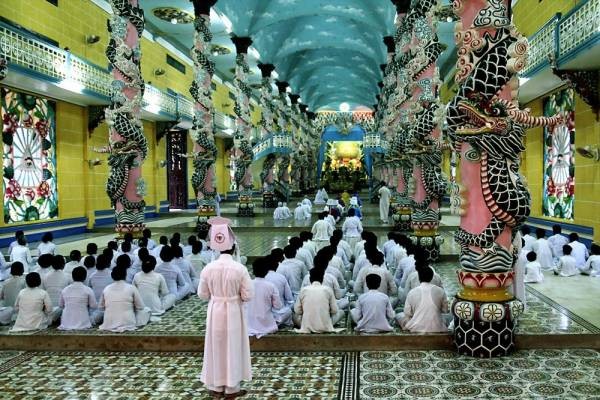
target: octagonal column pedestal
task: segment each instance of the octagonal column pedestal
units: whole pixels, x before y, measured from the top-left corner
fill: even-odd
[[[402,232],[407,232],[412,230],[412,226],[411,222],[412,216],[412,208],[408,199],[403,198],[399,198],[397,202],[394,206],[392,218],[394,222],[394,230]]]
[[[418,210],[414,210],[410,216],[411,218],[410,223],[413,231],[410,237],[414,245],[419,246],[426,252],[428,261],[432,263],[436,262],[439,258],[440,254],[440,246],[444,243],[444,239],[438,232],[439,223],[436,212],[435,220],[433,220],[431,210],[422,211]]]
[[[457,274],[462,290],[456,295],[451,307],[454,324],[453,340],[458,352],[463,355],[481,358],[487,358],[505,356],[511,354],[515,349],[514,338],[517,318],[523,313],[524,305],[506,290],[513,284],[513,272],[501,273],[484,273],[459,270]]]

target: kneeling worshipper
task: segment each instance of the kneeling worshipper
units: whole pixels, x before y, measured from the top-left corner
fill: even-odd
[[[125,281],[127,274],[127,269],[121,266],[117,266],[111,272],[111,276],[114,282],[106,287],[103,292],[99,304],[99,309],[104,310],[104,317],[103,322],[99,327],[100,330],[119,332],[131,331],[148,324],[151,314],[151,310],[145,306],[137,288]]]
[[[366,276],[373,274],[380,276],[380,285],[377,289],[388,296],[393,306],[395,306],[398,301],[397,295],[398,291],[395,281],[390,271],[385,267],[383,254],[375,247],[368,245],[365,249],[369,264],[360,270],[354,284],[354,294],[361,294],[370,291],[366,283]]]
[[[292,311],[290,307],[285,307],[274,284],[264,279],[269,269],[267,257],[263,258],[259,258],[253,262],[253,272],[255,276],[253,283],[254,296],[246,305],[248,321],[248,332],[249,336],[254,336],[258,339],[264,336],[278,331],[278,325],[291,325]]]
[[[73,282],[62,290],[60,297],[59,306],[62,310],[61,323],[58,329],[63,330],[79,330],[90,329],[92,326],[90,315],[98,307],[94,293],[91,288],[85,285],[85,281],[87,277],[87,271],[85,267],[80,266],[73,269],[71,274]]]
[[[590,255],[584,266],[581,270],[581,273],[585,275],[589,275],[593,277],[597,277],[600,276],[600,245],[596,244],[597,243],[592,243],[590,249]]]
[[[527,263],[525,266],[525,274],[524,283],[539,283],[543,282],[544,278],[540,264],[537,260],[537,256],[535,252],[529,251],[527,254]]]
[[[312,203],[308,198],[306,195],[302,201],[302,204],[308,209],[309,213],[312,212]]]
[[[398,323],[403,330],[407,330],[413,333],[428,333],[447,332],[448,328],[446,324],[444,315],[449,312],[447,296],[443,289],[430,283],[435,273],[431,268],[425,267],[418,270],[420,285],[408,293],[403,312],[398,314],[396,318]]]
[[[300,292],[303,279],[308,269],[305,270],[305,264],[300,260],[296,258],[297,250],[293,245],[287,245],[284,249],[284,254],[285,258],[279,265],[276,272],[284,276],[289,286],[295,300]]]
[[[580,270],[577,267],[577,263],[576,259],[572,255],[572,249],[570,245],[563,245],[563,256],[560,257],[558,264],[554,273],[555,275],[559,275],[563,277],[568,277],[578,275],[580,274]]]
[[[156,321],[160,319],[157,317],[165,313],[165,311],[173,307],[176,300],[176,295],[170,292],[165,279],[162,275],[154,271],[156,264],[156,258],[149,256],[142,262],[141,271],[136,274],[133,279],[133,284],[138,290],[146,307],[150,309],[152,314],[151,321]]]
[[[294,211],[294,218],[297,220],[310,220],[311,216],[311,212],[309,208],[301,203],[297,203],[297,206]]]
[[[325,273],[323,268],[319,268],[316,266],[309,272],[310,286],[303,287],[294,306],[294,323],[301,328],[295,332],[304,333],[318,333],[342,331],[343,328],[334,329],[334,325],[342,319],[345,315],[344,311],[338,309],[337,303],[332,289],[322,284]],[[315,259],[315,264],[318,264],[319,255]]]
[[[278,207],[274,210],[273,215],[273,219],[276,220],[284,220],[289,218],[290,217],[289,210],[286,206],[284,209],[282,202],[278,202]]]
[[[198,295],[201,299],[208,300],[202,372],[199,378],[207,387],[211,396],[216,397],[234,398],[247,394],[246,390],[241,390],[241,381],[251,381],[252,375],[249,339],[247,329],[247,321],[243,303],[251,300],[253,296],[253,284],[246,267],[232,258],[236,247],[234,234],[230,227],[231,220],[221,217],[213,217],[208,220],[209,226],[210,248],[222,252],[218,258],[205,266],[201,273]]]
[[[328,197],[327,193],[324,188],[321,188],[321,189],[317,191],[314,202],[315,205],[325,205],[328,199]]]
[[[14,262],[10,267],[10,277],[0,285],[0,324],[7,325],[11,323],[16,316],[15,304],[17,297],[21,290],[26,287],[24,273],[24,265],[20,262]]]
[[[50,297],[46,291],[40,288],[41,284],[41,279],[39,273],[33,272],[26,275],[25,280],[27,287],[20,291],[15,301],[15,310],[17,314],[16,320],[10,332],[28,331],[46,329],[55,318],[53,307]]]
[[[317,251],[324,247],[328,245],[334,229],[329,222],[325,219],[328,213],[324,211],[319,214],[319,220],[314,223],[311,232],[313,235],[313,241],[315,242]]]
[[[63,270],[65,266],[65,258],[61,255],[54,255],[52,263],[52,269],[45,277],[42,282],[43,289],[47,291],[53,305],[54,311],[53,315],[55,320],[59,318],[62,311],[59,307],[59,302],[62,290],[72,282],[71,276],[66,274]]]
[[[378,290],[381,284],[381,277],[376,274],[370,274],[366,276],[366,284],[369,290],[359,296],[355,307],[351,311],[352,320],[357,324],[355,330],[359,332],[369,333],[388,332],[392,331],[393,329],[389,321],[394,319],[395,314],[388,296]]]
[[[548,242],[545,238],[545,231],[542,227],[535,230],[537,239],[533,242],[532,249],[537,255],[537,259],[541,266],[543,270],[549,271],[554,269],[554,262],[551,248]]]

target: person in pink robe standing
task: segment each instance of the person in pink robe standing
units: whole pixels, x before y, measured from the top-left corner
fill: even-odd
[[[249,339],[247,331],[247,321],[244,311],[243,302],[247,302],[253,297],[253,285],[246,267],[233,259],[232,255],[235,249],[235,237],[230,227],[230,219],[215,217],[207,220],[211,226],[209,234],[211,249],[222,252],[218,259],[206,265],[201,274],[198,295],[201,299],[208,300],[203,365],[200,379],[207,387],[213,398],[222,398],[231,399],[245,395],[246,391],[241,389],[241,381],[250,381],[252,377]]]

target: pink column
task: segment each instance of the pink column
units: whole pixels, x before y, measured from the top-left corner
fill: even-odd
[[[144,15],[142,9],[138,7],[138,0],[111,2],[113,13],[109,20],[110,39],[106,51],[114,79],[112,87],[114,91],[110,105],[105,111],[106,121],[109,127],[109,146],[102,150],[109,153],[108,163],[110,168],[106,189],[115,213],[116,222],[114,230],[121,235],[125,233],[140,233],[144,226],[144,215],[145,203],[143,199],[145,192],[145,183],[142,177],[141,166],[148,152],[147,142],[143,132],[143,126],[140,118],[144,83],[141,75],[140,64],[141,55],[139,43],[144,27]]]

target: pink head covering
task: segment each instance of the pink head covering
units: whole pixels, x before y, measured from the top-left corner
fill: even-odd
[[[211,226],[209,232],[210,248],[214,250],[221,251],[230,250],[233,246],[235,244],[236,238],[230,226],[231,220],[223,217],[212,217],[207,221]]]

